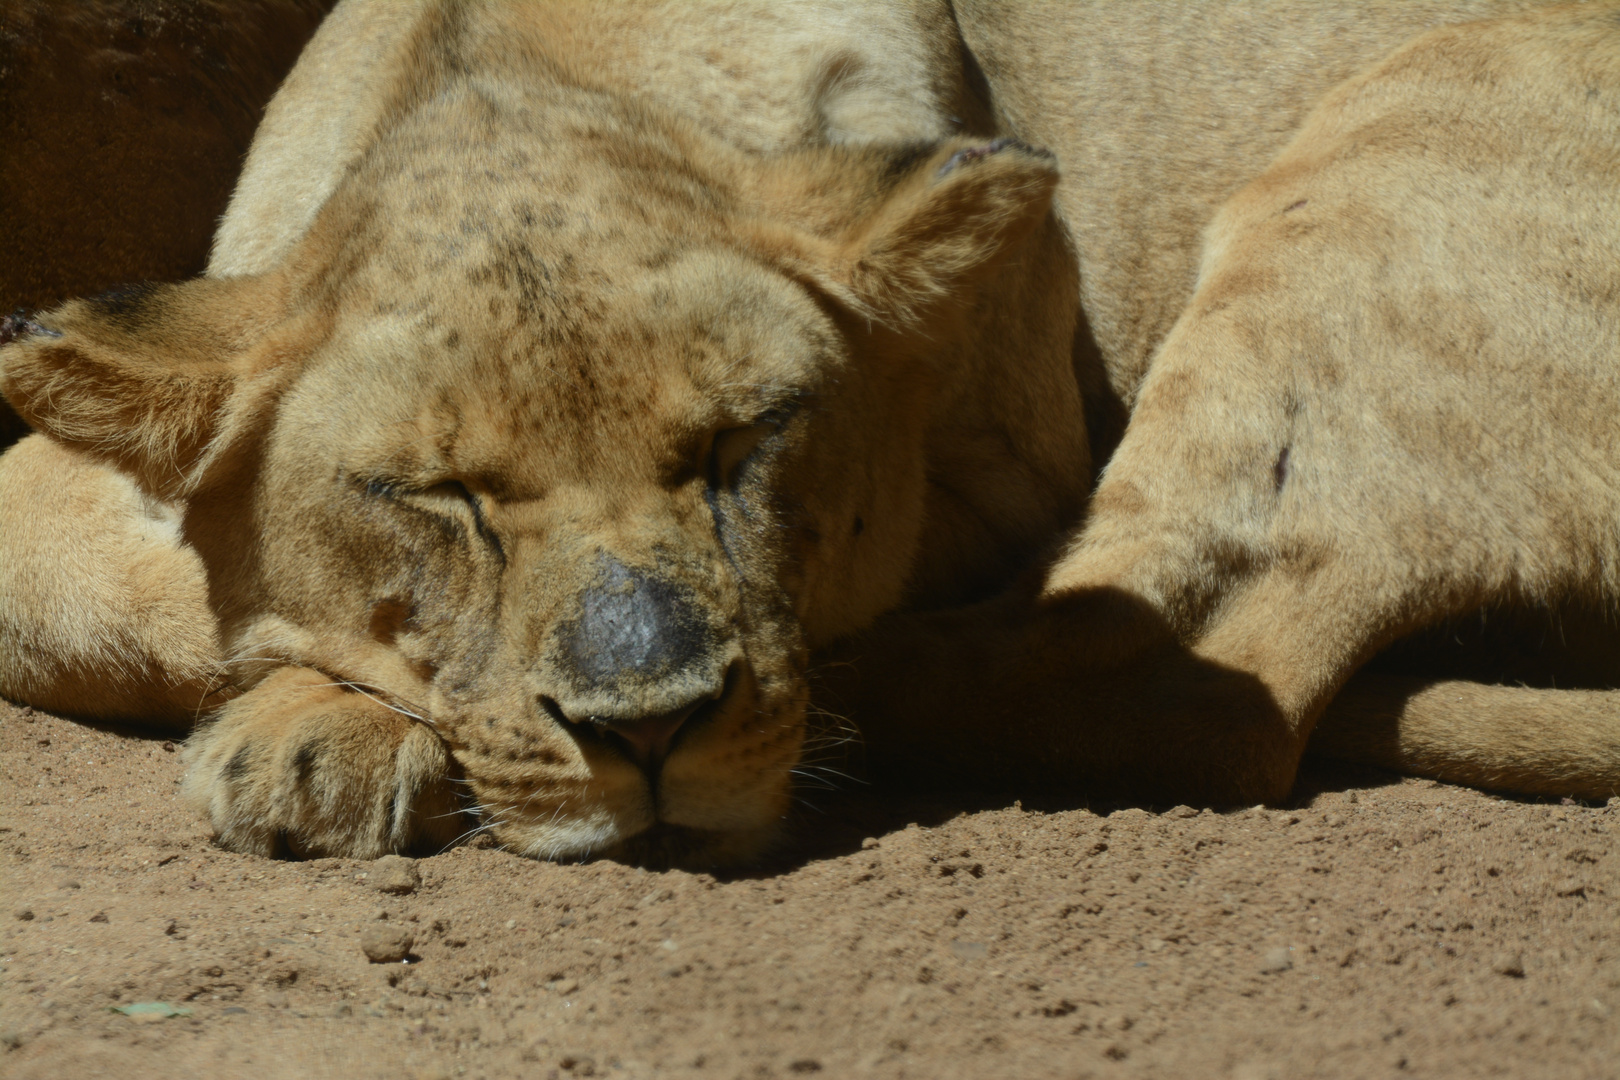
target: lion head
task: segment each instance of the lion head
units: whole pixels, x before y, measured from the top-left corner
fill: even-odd
[[[779,827],[804,737],[808,654],[897,604],[911,574],[924,519],[925,438],[941,395],[953,385],[984,286],[1045,221],[1056,175],[1050,156],[1007,141],[823,148],[768,157],[743,153],[641,101],[580,87],[461,84],[427,98],[376,139],[281,265],[262,275],[157,286],[70,304],[42,317],[0,360],[0,387],[35,427],[118,465],[157,498],[184,503],[186,536],[208,567],[210,597],[241,689],[283,664],[301,665],[376,688],[421,712],[449,745],[498,841],[517,852],[558,858],[604,852],[723,862],[755,855]]]

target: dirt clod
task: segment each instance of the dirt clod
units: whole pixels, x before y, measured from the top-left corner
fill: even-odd
[[[1288,971],[1293,967],[1293,960],[1289,949],[1278,947],[1269,949],[1263,955],[1260,967],[1261,972],[1273,974]]]
[[[1525,978],[1525,969],[1522,954],[1515,951],[1501,951],[1492,958],[1491,969],[1498,974],[1514,978]]]
[[[375,925],[367,928],[361,935],[361,949],[372,963],[396,963],[407,959],[415,943],[413,935],[400,927]]]
[[[369,871],[369,880],[378,891],[395,895],[406,895],[415,892],[422,882],[415,860],[395,855],[389,855],[376,860]]]

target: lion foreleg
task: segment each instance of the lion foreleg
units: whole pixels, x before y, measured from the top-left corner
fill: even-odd
[[[34,434],[0,455],[0,695],[46,709],[87,717],[187,725],[208,702],[220,658],[217,624],[208,604],[207,579],[201,560],[182,538],[178,511],[145,495],[128,476],[42,434]]]
[[[1256,594],[1251,618],[1224,623],[1231,640],[1186,644],[1153,605],[1116,586],[1095,585],[1039,600],[1012,596],[958,611],[890,617],[825,668],[820,700],[828,711],[855,714],[870,765],[881,774],[938,782],[1083,791],[1096,796],[1219,804],[1251,803],[1286,798],[1320,701],[1331,691],[1331,680],[1320,677],[1314,690],[1286,665],[1299,656],[1262,654],[1276,639],[1244,630],[1278,629],[1271,619],[1278,606]],[[1320,656],[1307,667],[1319,673],[1332,670],[1332,660]]]
[[[287,667],[272,674],[252,690],[226,704],[188,743],[183,796],[212,824],[223,847],[268,856],[373,858],[389,852],[438,851],[456,841],[469,822],[458,795],[454,763],[442,739],[424,720],[357,687],[311,669]]]

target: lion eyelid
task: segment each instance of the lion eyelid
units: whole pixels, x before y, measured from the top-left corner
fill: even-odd
[[[481,500],[463,481],[455,479],[444,480],[424,486],[412,486],[375,476],[363,482],[366,494],[395,501],[406,501],[413,497],[430,499],[439,498],[452,499],[465,505],[472,514],[475,531],[489,543],[504,563],[505,557],[504,547],[488,520]],[[421,509],[431,513],[440,513],[434,509],[416,504]]]
[[[707,471],[710,486],[716,488],[731,484],[736,474],[758,450],[762,444],[781,429],[791,415],[792,409],[772,409],[750,424],[720,430],[712,437],[708,453]]]
[[[490,544],[503,564],[506,557],[503,544],[485,515],[483,503],[479,496],[463,482],[459,480],[448,480],[435,485],[427,490],[442,489],[447,494],[459,499],[469,508],[473,516],[475,531]]]

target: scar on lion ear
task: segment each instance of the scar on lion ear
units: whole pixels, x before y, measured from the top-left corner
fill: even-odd
[[[870,148],[820,151],[817,159],[798,163],[796,181],[777,181],[763,199],[794,226],[757,229],[753,237],[756,247],[790,272],[807,280],[859,315],[899,328],[925,327],[943,306],[958,301],[1046,216],[1059,176],[1052,154],[1006,138],[987,142],[958,139],[941,144],[899,150]],[[805,210],[788,209],[796,194]]]
[[[254,388],[263,385],[273,361],[260,346],[282,310],[280,279],[265,277],[222,280],[200,279],[186,283],[138,286],[68,303],[36,318],[11,315],[0,329],[0,392],[35,430],[110,460],[159,497],[181,495],[194,486],[212,449],[238,427]]]

